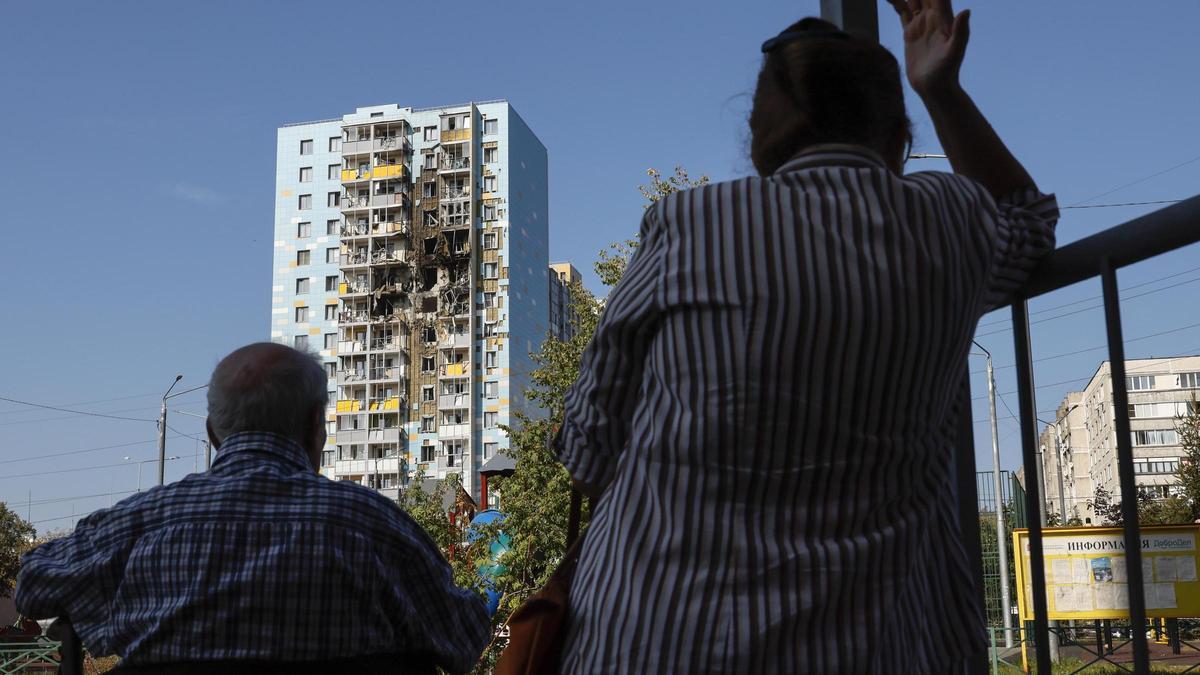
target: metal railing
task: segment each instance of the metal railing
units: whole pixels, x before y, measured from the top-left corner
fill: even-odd
[[[48,673],[57,672],[60,665],[60,653],[61,643],[44,636],[39,636],[26,641],[14,641],[10,638],[0,639],[0,675],[41,672]]]

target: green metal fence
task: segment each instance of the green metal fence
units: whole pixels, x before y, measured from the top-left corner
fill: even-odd
[[[28,642],[0,642],[0,675],[11,675],[19,673],[56,673],[59,663],[59,654],[60,642],[43,639],[38,641]]]

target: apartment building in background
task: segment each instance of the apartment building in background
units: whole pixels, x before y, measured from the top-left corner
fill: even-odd
[[[388,105],[364,107],[337,119],[286,125],[278,129],[271,339],[319,354],[330,376],[329,441],[323,453],[321,472],[334,479],[356,481],[395,496],[400,485],[418,472],[436,479],[459,473],[468,493],[478,499],[478,468],[509,443],[499,425],[511,424],[513,412],[525,409],[531,359],[549,330],[547,152],[539,139],[506,101],[417,109]]]
[[[562,340],[569,340],[575,333],[575,313],[570,300],[569,288],[576,283],[582,283],[582,274],[569,262],[550,263],[548,271],[549,303],[549,322],[551,334]]]
[[[1055,420],[1050,420],[1040,436],[1047,511],[1078,517],[1085,522],[1095,517],[1086,504],[1100,487],[1119,499],[1120,490],[1116,456],[1115,416],[1112,407],[1112,380],[1110,362],[1104,361],[1082,391],[1069,393],[1057,409]],[[1177,417],[1191,413],[1200,395],[1200,355],[1126,360],[1128,400],[1135,478],[1138,488],[1157,497],[1169,496],[1178,483],[1174,474],[1184,453],[1176,430]],[[1061,462],[1064,499],[1059,498],[1058,483]]]

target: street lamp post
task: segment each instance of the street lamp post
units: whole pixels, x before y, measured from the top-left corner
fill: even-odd
[[[184,377],[181,375],[177,375],[174,381],[162,398],[162,403],[159,422],[159,459],[158,484],[163,486],[165,474],[165,456],[167,421],[167,400],[179,396],[201,389],[206,388],[207,384],[189,389],[173,394],[171,392],[176,384]]]
[[[1001,600],[1001,612],[1004,629],[1004,643],[1006,648],[1013,647],[1013,633],[1012,618],[1009,609],[1011,601],[1007,566],[1008,562],[1007,541],[1002,499],[1002,484],[1000,476],[1000,454],[993,364],[990,352],[975,342],[986,358],[986,369],[988,386],[993,462],[992,480],[995,499],[997,547]]]

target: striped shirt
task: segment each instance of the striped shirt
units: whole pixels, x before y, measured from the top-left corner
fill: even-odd
[[[563,665],[566,673],[943,672],[984,647],[984,612],[959,538],[950,467],[963,364],[978,318],[1005,303],[1054,244],[1056,200],[1031,188],[997,201],[967,177],[931,172],[897,176],[871,151],[853,146],[820,146],[796,157],[774,174],[700,187],[667,197],[645,212],[639,247],[608,303],[566,404],[565,421],[555,442],[562,460],[577,481],[605,491],[594,507],[571,596],[572,614]]]
[[[472,668],[490,636],[490,624],[481,598],[453,585],[450,568],[426,533],[393,502],[362,485],[332,481],[314,472],[301,446],[276,434],[240,433],[225,439],[210,470],[133,496],[81,520],[72,535],[42,545],[23,556],[15,600],[20,612],[38,619],[67,615],[92,654],[119,654],[129,665],[217,660],[316,661],[379,653],[402,653],[428,659],[455,673]]]

